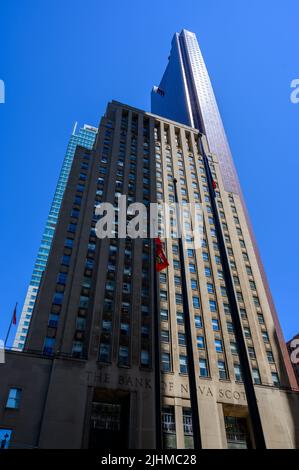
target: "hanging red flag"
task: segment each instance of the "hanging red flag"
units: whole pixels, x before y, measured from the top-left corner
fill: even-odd
[[[14,309],[12,320],[12,324],[15,325],[16,325],[17,321],[16,310],[17,312],[17,304]]]
[[[215,181],[213,179],[212,182],[213,189],[216,189],[217,186]]]
[[[155,238],[155,247],[156,267],[156,271],[160,272],[162,270],[167,268],[169,264],[165,254],[163,250],[162,242],[161,242],[160,238]]]

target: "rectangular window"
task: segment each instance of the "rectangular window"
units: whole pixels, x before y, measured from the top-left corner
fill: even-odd
[[[250,347],[249,345],[248,350],[249,356],[251,359],[255,359],[256,358],[255,351],[254,347]]]
[[[169,372],[171,371],[170,358],[170,354],[168,353],[163,353],[161,354],[162,364],[162,371],[165,372]]]
[[[253,368],[252,371],[253,378],[254,384],[261,384],[261,380],[259,370],[257,368]]]
[[[194,320],[195,318],[195,327],[198,328],[202,328],[203,324],[202,326],[202,317],[199,315],[195,315]]]
[[[199,375],[202,377],[208,377],[209,373],[208,372],[207,360],[205,359],[199,359]]]
[[[269,363],[274,363],[274,359],[272,351],[267,351],[267,358]]]
[[[99,361],[104,362],[109,362],[110,354],[110,345],[105,343],[101,343],[100,345],[99,354]]]
[[[215,346],[216,352],[220,352],[219,353],[223,352],[223,347],[222,340],[216,339],[215,340]]]
[[[212,283],[207,283],[207,287],[208,293],[213,294],[214,292],[214,287]]]
[[[193,307],[196,308],[200,308],[200,304],[199,297],[193,297]]]
[[[161,330],[161,341],[165,343],[169,343],[169,331],[165,330]]]
[[[127,346],[121,346],[119,347],[118,362],[120,366],[127,366],[129,362],[129,350]]]
[[[276,372],[272,372],[271,374],[273,383],[274,386],[279,387],[280,383],[278,374]]]
[[[216,312],[217,310],[217,305],[215,300],[209,300],[210,311],[212,312]]]
[[[161,320],[164,321],[168,321],[168,310],[166,309],[161,309],[160,312]]]
[[[46,337],[44,343],[44,345],[43,350],[44,354],[51,355],[53,354],[54,350],[55,339],[50,337]]]
[[[184,333],[179,332],[178,335],[178,342],[180,346],[185,346],[186,344],[186,338]]]
[[[9,429],[0,428],[0,449],[8,449],[11,437],[12,431],[13,430]]]
[[[149,367],[150,363],[150,358],[149,351],[145,350],[141,350],[140,360],[142,368],[143,367]]]
[[[19,388],[10,388],[9,391],[8,397],[7,399],[6,408],[13,409],[19,409],[20,401],[22,390]]]
[[[183,355],[180,355],[179,357],[180,369],[180,373],[182,373],[187,374],[188,372],[187,360],[187,356]]]
[[[183,427],[184,433],[185,449],[193,449],[194,447],[193,437],[192,416],[192,412],[190,408],[185,408],[184,406],[183,411]]]
[[[217,364],[218,364],[219,379],[224,380],[228,379],[227,378],[227,373],[225,363],[224,361],[219,360]]]
[[[162,420],[163,442],[163,448],[168,449],[176,449],[176,431],[175,416],[174,409],[173,405],[168,407],[164,407],[162,410]]]
[[[236,381],[241,382],[242,382],[242,376],[240,364],[234,364],[234,369],[235,377]]]
[[[219,323],[218,319],[212,319],[212,323],[213,331],[219,331],[220,329]]]
[[[202,349],[206,348],[205,347],[205,343],[204,336],[200,335],[198,336],[197,337],[197,348]]]

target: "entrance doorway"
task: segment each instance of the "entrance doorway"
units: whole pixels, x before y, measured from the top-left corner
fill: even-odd
[[[89,437],[89,448],[94,449],[128,449],[129,423],[130,397],[129,393],[102,390],[96,389],[94,392],[93,399],[91,405]]]

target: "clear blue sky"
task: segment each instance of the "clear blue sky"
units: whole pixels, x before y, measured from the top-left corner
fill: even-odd
[[[158,84],[167,61],[172,35],[184,27],[197,34],[216,94],[275,301],[286,338],[298,332],[298,185],[297,178],[299,167],[298,144],[299,105],[290,104],[290,80],[299,78],[298,53],[298,28],[299,20],[298,5],[296,1],[225,0],[175,0],[109,0],[1,0],[0,35],[0,78],[6,83],[6,104],[0,104],[0,148],[2,169],[1,190],[1,221],[0,338],[5,336],[15,302],[22,305],[67,143],[74,121],[97,125],[108,101],[114,99],[150,111],[150,91],[153,84]]]

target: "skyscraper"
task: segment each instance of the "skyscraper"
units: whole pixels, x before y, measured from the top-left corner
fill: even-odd
[[[286,380],[289,385],[297,390],[297,385],[290,360],[266,277],[245,204],[218,107],[207,69],[195,33],[183,29],[181,33],[176,33],[173,38],[171,51],[166,69],[159,86],[152,87],[152,112],[197,128],[206,135],[210,152],[216,156],[219,166],[223,188],[230,204],[234,202],[237,207],[234,211],[234,223],[239,217],[238,236],[243,232],[247,232],[249,237],[247,248],[253,256],[257,271],[254,281],[262,295],[265,296],[265,309],[272,315],[271,328],[275,329],[275,338],[279,345],[278,350],[280,357],[281,373],[287,376]]]
[[[195,128],[113,101],[101,120],[95,144],[92,150],[77,147],[63,200],[48,262],[40,286],[24,351],[6,351],[6,362],[0,366],[0,429],[9,437],[11,447],[64,448],[156,448],[158,433],[162,430],[164,448],[196,448],[199,437],[203,448],[221,448],[252,447],[256,446],[243,380],[241,354],[226,275],[220,235],[213,212],[213,198],[217,201],[227,253],[230,263],[246,346],[267,448],[298,448],[298,394],[291,389],[281,359],[272,318],[261,282],[239,198],[224,189],[217,157],[209,152],[205,136]],[[189,201],[201,210],[190,223],[201,235],[200,247],[192,246],[192,236],[183,251],[178,237],[180,218],[171,206],[172,236],[164,239],[164,249],[170,266],[159,274],[155,273],[155,253],[149,230],[140,238],[133,239],[122,232],[121,222],[125,218],[128,223],[134,218],[136,205],[127,210],[118,204],[121,195],[126,195],[127,205],[138,202],[149,208],[151,203],[178,202],[185,212]],[[116,207],[111,238],[99,239],[97,208],[107,202]],[[193,422],[194,390],[198,411],[198,423]],[[165,237],[164,226],[159,224],[160,236]],[[199,424],[200,436],[194,433]],[[211,175],[215,184],[211,191]]]
[[[76,123],[69,141],[58,180],[50,210],[35,263],[28,289],[26,295],[13,345],[13,348],[22,349],[24,346],[36,298],[42,275],[46,266],[54,234],[59,214],[61,204],[77,145],[87,148],[92,148],[96,136],[97,128],[85,124],[84,127],[79,129],[78,133],[76,133],[77,123]]]

